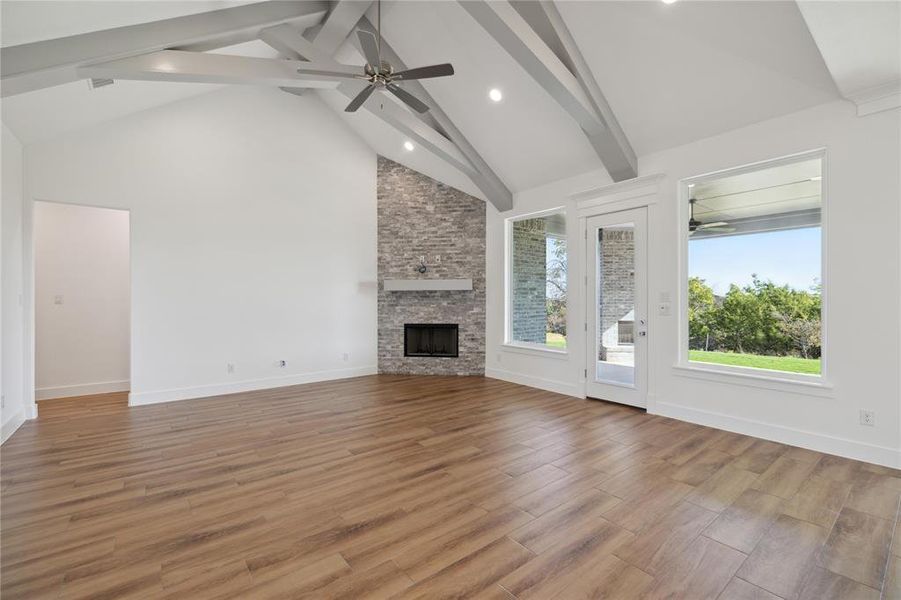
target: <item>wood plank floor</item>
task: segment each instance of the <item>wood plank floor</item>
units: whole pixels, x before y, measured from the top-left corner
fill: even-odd
[[[40,403],[40,418],[23,426],[1,449],[2,598],[529,598],[548,599],[621,598],[756,599],[901,598],[901,532],[897,532],[901,472],[663,418],[601,401],[580,400],[485,378],[376,376],[129,409],[121,393]]]

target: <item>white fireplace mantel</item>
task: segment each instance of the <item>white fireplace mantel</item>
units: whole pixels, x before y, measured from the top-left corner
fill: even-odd
[[[385,279],[383,283],[385,291],[397,292],[418,291],[470,291],[473,289],[472,284],[472,279]]]

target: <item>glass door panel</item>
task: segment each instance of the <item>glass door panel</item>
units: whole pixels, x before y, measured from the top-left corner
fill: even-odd
[[[597,350],[596,380],[634,387],[635,285],[635,272],[634,223],[630,222],[597,229],[596,251],[598,312],[598,326],[595,333]]]

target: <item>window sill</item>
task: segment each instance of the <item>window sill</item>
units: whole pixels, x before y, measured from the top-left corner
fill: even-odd
[[[566,360],[570,357],[568,350],[562,350],[534,345],[506,342],[501,345],[502,350],[510,352],[543,357],[562,360]]]
[[[790,376],[780,376],[779,372],[757,371],[744,368],[731,369],[720,366],[705,366],[695,363],[680,363],[673,366],[674,375],[721,383],[729,384],[822,397],[833,397],[834,387],[826,379],[811,376],[807,379],[796,379]]]

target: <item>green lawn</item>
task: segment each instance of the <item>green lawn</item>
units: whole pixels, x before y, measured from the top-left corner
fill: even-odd
[[[546,333],[546,345],[553,348],[560,349],[566,349],[566,339],[564,335],[553,333]]]
[[[749,367],[805,374],[821,374],[820,359],[809,359],[787,356],[767,356],[748,354],[689,350],[689,359],[693,361],[726,365]]]

